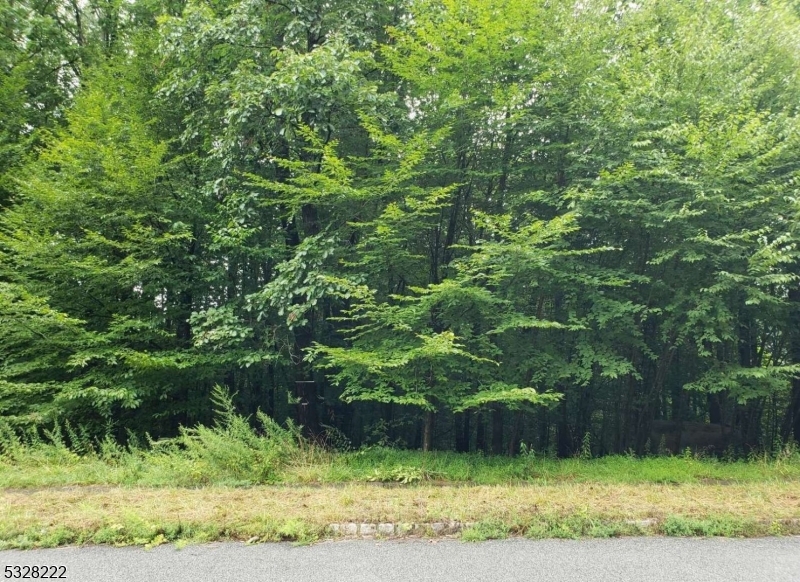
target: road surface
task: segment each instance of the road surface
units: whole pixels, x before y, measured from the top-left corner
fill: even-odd
[[[739,540],[727,539],[686,539],[653,537],[578,541],[531,541],[518,539],[477,543],[464,543],[452,540],[352,541],[327,542],[305,547],[283,544],[247,545],[234,543],[191,546],[178,550],[171,546],[162,546],[154,549],[94,547],[23,551],[0,551],[0,568],[10,565],[43,565],[66,566],[66,579],[77,582],[249,582],[253,581],[298,582],[463,582],[467,581],[534,582],[800,582],[800,537]]]

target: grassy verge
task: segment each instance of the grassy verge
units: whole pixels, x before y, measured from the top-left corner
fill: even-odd
[[[433,483],[482,485],[580,483],[677,484],[700,483],[747,483],[795,481],[800,487],[800,456],[794,454],[783,459],[763,458],[754,460],[729,462],[691,457],[640,457],[615,456],[589,460],[571,459],[559,460],[530,456],[521,456],[512,458],[438,452],[423,454],[417,451],[378,449],[346,453],[333,453],[312,449],[300,450],[265,458],[254,452],[237,450],[235,446],[222,442],[212,448],[188,454],[182,449],[128,449],[111,456],[100,453],[77,454],[69,449],[46,445],[24,449],[12,458],[0,455],[0,488],[31,488],[84,485],[106,485],[151,487],[172,486],[191,487],[215,485],[227,486],[340,484],[355,482]]]
[[[338,454],[309,445],[293,426],[282,427],[260,414],[257,429],[234,412],[230,397],[220,393],[218,425],[184,430],[178,438],[142,446],[131,443],[124,447],[110,440],[92,441],[65,425],[63,436],[59,427],[22,434],[0,425],[0,547],[31,547],[81,543],[152,544],[228,539],[312,541],[326,535],[328,525],[347,522],[411,524],[454,522],[473,524],[460,534],[465,541],[521,535],[532,537],[595,537],[657,533],[668,535],[752,535],[800,533],[800,455],[794,447],[745,461],[727,462],[694,456],[637,458],[621,456],[590,460],[554,460],[527,454],[513,458],[447,453],[426,453],[379,448]]]
[[[375,449],[367,451],[332,456],[323,462],[294,464],[281,472],[280,477],[285,483],[330,483],[351,481],[412,482],[434,481],[488,485],[515,483],[543,484],[569,482],[594,483],[658,483],[667,484],[717,482],[758,482],[774,480],[800,480],[800,456],[787,457],[782,460],[767,458],[735,462],[722,462],[712,458],[680,457],[654,457],[610,456],[592,460],[570,459],[552,459],[534,456],[494,457],[443,452],[425,454],[415,451],[403,451],[388,449]]]
[[[518,535],[533,537],[600,537],[654,533],[670,535],[721,535],[740,536],[800,533],[800,490],[795,483],[774,482],[736,485],[685,484],[681,485],[564,483],[552,485],[444,486],[421,485],[388,487],[352,484],[341,487],[163,488],[84,487],[40,490],[7,490],[0,492],[0,547],[34,547],[84,543],[137,544],[181,543],[228,539],[259,541],[291,540],[308,542],[325,536],[328,524],[345,522],[392,523],[473,522],[461,535],[466,541]]]

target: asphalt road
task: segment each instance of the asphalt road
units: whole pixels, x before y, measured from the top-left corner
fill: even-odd
[[[790,538],[741,540],[719,539],[637,538],[583,541],[540,541],[510,540],[468,544],[453,540],[356,541],[327,542],[307,547],[295,547],[289,544],[246,545],[240,544],[213,544],[176,549],[169,545],[153,549],[93,547],[0,552],[0,568],[10,565],[66,565],[66,579],[78,582],[239,582],[262,581],[290,582],[301,581],[326,582],[462,582],[466,581],[533,582],[800,582],[800,537]]]

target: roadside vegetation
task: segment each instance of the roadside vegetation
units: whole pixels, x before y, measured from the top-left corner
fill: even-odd
[[[354,482],[340,486],[282,486],[177,488],[173,487],[75,487],[0,491],[0,548],[21,548],[91,543],[153,545],[170,542],[178,544],[225,540],[257,542],[284,541],[308,542],[341,536],[330,529],[332,523],[419,525],[410,535],[434,536],[433,523],[462,524],[460,536],[465,542],[514,536],[570,538],[633,535],[720,536],[800,535],[800,510],[797,482],[762,482],[742,484],[654,484],[558,483],[546,485],[418,485],[389,487]]]
[[[182,430],[178,438],[120,445],[109,438],[93,441],[68,424],[59,429],[21,434],[3,426],[0,439],[0,548],[23,548],[92,543],[154,545],[170,542],[179,545],[215,540],[310,542],[335,535],[328,526],[344,522],[418,524],[416,535],[433,534],[424,524],[455,523],[464,542],[513,536],[571,538],[631,535],[742,536],[800,534],[800,455],[792,445],[747,459],[727,460],[693,454],[671,456],[553,459],[530,453],[512,457],[399,450],[381,447],[341,452],[310,444],[293,425],[281,427],[262,414],[251,420],[234,413],[231,397],[218,390],[216,425]]]
[[[278,424],[260,428],[278,440],[288,418],[315,441],[335,429],[357,448],[383,441],[399,448],[511,454],[525,448],[556,457],[681,452],[686,445],[773,453],[775,441],[800,441],[800,155],[800,14],[796,1],[552,0],[289,0],[276,2],[183,0],[17,0],[0,4],[0,417],[16,428],[82,426],[91,443],[111,432],[120,443],[130,431],[190,454],[175,461],[199,479],[274,481],[293,453],[237,448],[250,460],[222,470],[200,450],[216,451],[214,432],[179,433],[179,427],[212,424],[214,385],[238,394],[238,411],[255,417],[258,408]]]
[[[455,521],[462,539],[631,535],[750,535],[797,533],[800,507],[800,4],[797,0],[267,0],[0,0],[0,543],[10,548],[79,543],[148,544],[224,539],[312,541],[354,525],[421,524],[415,535]]]
[[[92,440],[83,429],[64,423],[43,431],[19,432],[0,424],[0,488],[31,488],[84,485],[115,485],[145,487],[176,487],[328,484],[353,482],[372,483],[503,485],[573,483],[683,484],[688,483],[748,483],[797,481],[800,488],[800,452],[795,444],[776,445],[775,450],[738,458],[718,458],[687,450],[679,456],[650,456],[620,455],[591,459],[589,454],[569,459],[555,459],[528,451],[513,457],[433,451],[427,453],[383,447],[370,447],[357,450],[340,450],[311,443],[291,422],[282,427],[261,412],[252,420],[235,413],[232,397],[223,390],[216,390],[214,399],[218,414],[214,425],[182,429],[178,437],[156,441],[131,438],[124,447],[110,437]]]
[[[425,453],[384,448],[376,448],[340,453],[282,443],[272,450],[267,437],[255,437],[248,443],[207,428],[211,442],[199,442],[182,437],[168,443],[155,443],[153,447],[135,446],[123,447],[104,441],[95,449],[81,455],[62,443],[15,444],[14,448],[5,449],[0,459],[0,488],[33,488],[82,485],[165,486],[193,487],[214,485],[247,486],[266,484],[326,484],[358,482],[412,484],[439,484],[452,483],[480,485],[574,483],[747,483],[777,481],[797,481],[800,488],[800,457],[791,446],[774,455],[763,454],[747,459],[728,461],[691,454],[661,457],[612,456],[589,460],[549,458],[535,455],[500,457],[436,451]]]

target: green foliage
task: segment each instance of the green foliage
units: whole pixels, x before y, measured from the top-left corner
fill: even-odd
[[[82,436],[73,441],[63,436],[68,430],[56,427],[44,434],[34,431],[13,430],[9,425],[0,425],[0,487],[32,487],[105,484],[148,486],[279,483],[291,484],[355,482],[415,483],[438,482],[498,485],[513,483],[543,484],[564,482],[605,483],[752,483],[770,481],[800,480],[800,455],[793,449],[783,452],[775,458],[767,457],[725,462],[709,459],[674,457],[629,458],[624,456],[611,456],[585,461],[576,458],[560,460],[542,458],[531,455],[511,458],[438,452],[426,453],[376,447],[354,452],[328,454],[302,440],[293,426],[254,430],[242,417],[235,415],[229,426],[219,420],[215,428],[189,431],[175,439],[158,441],[147,448],[132,442],[123,448],[108,437],[81,444]],[[89,451],[78,454],[75,449]]]
[[[722,517],[714,519],[700,519],[682,516],[669,516],[659,527],[660,533],[670,536],[685,537],[696,536],[711,537],[715,536],[734,537],[741,537],[747,535],[754,524],[734,517]]]
[[[471,542],[484,541],[494,539],[506,539],[509,535],[509,529],[507,525],[502,523],[490,521],[481,521],[463,530],[461,536],[462,541]]]
[[[195,428],[183,428],[180,435],[173,440],[154,443],[155,451],[163,451],[166,463],[174,462],[178,466],[185,463],[192,469],[187,478],[201,482],[216,482],[229,480],[233,482],[262,483],[275,480],[277,471],[299,454],[301,437],[298,429],[290,422],[286,428],[281,427],[272,419],[261,412],[257,413],[259,424],[259,432],[255,432],[246,418],[236,414],[231,396],[220,387],[215,387],[211,396],[216,408],[217,421],[213,427],[199,426]]]
[[[371,482],[395,482],[403,484],[409,484],[421,481],[430,478],[430,474],[419,467],[407,466],[398,466],[387,470],[383,470],[379,468],[375,469],[373,474],[367,480]]]
[[[260,523],[247,524],[240,527],[214,523],[188,523],[166,519],[150,524],[132,514],[121,523],[103,524],[96,528],[75,528],[56,526],[20,531],[2,531],[1,549],[53,548],[66,545],[85,544],[105,544],[119,546],[138,545],[148,549],[171,542],[178,548],[191,544],[216,541],[253,540],[248,543],[279,542],[295,542],[299,544],[308,544],[318,540],[322,535],[321,529],[296,519],[282,520],[264,520]]]
[[[0,424],[0,464],[47,471],[59,466],[67,483],[85,469],[84,477],[77,477],[81,483],[103,482],[195,485],[209,483],[251,484],[278,481],[282,469],[308,455],[302,451],[306,446],[298,429],[289,420],[285,429],[264,413],[257,412],[258,426],[255,430],[248,420],[235,412],[232,396],[222,388],[216,386],[211,396],[215,406],[216,423],[211,427],[200,425],[194,428],[182,428],[178,437],[150,442],[147,450],[131,442],[127,447],[120,446],[109,436],[96,441],[81,427],[76,429],[68,422],[64,423],[66,439],[59,423],[51,430],[43,430],[43,437],[35,426],[23,432],[6,423]]]
[[[590,460],[592,457],[592,442],[591,433],[586,432],[583,437],[581,443],[581,448],[579,458],[583,460]]]
[[[544,515],[538,517],[524,528],[524,533],[527,538],[536,539],[546,539],[550,538],[563,539],[598,538],[605,538],[640,535],[649,533],[645,529],[634,524],[623,521],[602,520],[585,515],[572,515],[568,516],[550,515]]]
[[[800,438],[800,277],[797,236],[800,128],[800,17],[791,2],[654,1],[611,5],[602,0],[481,0],[217,2],[170,0],[16,2],[0,6],[0,416],[18,430],[61,426],[73,451],[119,459],[127,433],[170,439],[163,463],[185,454],[195,474],[247,480],[245,466],[261,467],[257,480],[272,479],[283,458],[279,423],[290,417],[307,435],[324,440],[323,425],[357,447],[369,439],[367,427],[386,422],[385,442],[485,451],[548,450],[562,457],[669,451],[649,433],[654,420],[711,423],[729,428],[731,457]],[[239,394],[240,411],[259,417],[269,450],[236,417],[211,427],[216,384]],[[66,417],[87,434],[67,434]]]

